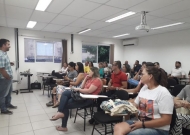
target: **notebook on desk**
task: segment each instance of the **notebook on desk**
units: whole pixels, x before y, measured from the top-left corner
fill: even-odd
[[[102,95],[98,95],[84,94],[80,93],[80,96],[83,98],[90,98],[88,99],[93,98],[91,99],[98,98],[107,98],[109,96]]]

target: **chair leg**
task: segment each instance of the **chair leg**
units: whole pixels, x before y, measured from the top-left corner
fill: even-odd
[[[78,113],[78,108],[77,108],[75,116],[74,123],[76,122],[76,118]]]
[[[48,86],[48,97],[50,97],[50,91],[49,93],[50,89],[50,86]]]
[[[91,135],[93,135],[95,127],[95,122],[94,122],[92,131]]]
[[[70,109],[70,119],[72,116],[72,109]]]
[[[84,130],[85,132],[86,121],[86,117],[88,114],[86,108],[84,110]]]

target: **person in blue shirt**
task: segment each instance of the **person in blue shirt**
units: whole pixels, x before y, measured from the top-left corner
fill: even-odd
[[[104,79],[104,70],[103,63],[101,62],[99,62],[99,72],[101,80],[103,77]]]
[[[12,64],[13,66],[13,63],[11,63],[7,54],[7,51],[9,51],[10,45],[10,41],[6,39],[0,39],[0,102],[1,114],[9,114],[9,115],[13,113],[13,112],[8,110],[7,108],[12,109],[16,109],[17,107],[12,105],[11,102],[12,83],[13,73],[11,67]]]

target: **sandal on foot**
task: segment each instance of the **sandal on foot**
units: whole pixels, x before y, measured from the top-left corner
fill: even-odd
[[[68,129],[66,128],[64,128],[60,126],[56,126],[56,130],[61,131],[68,131]]]

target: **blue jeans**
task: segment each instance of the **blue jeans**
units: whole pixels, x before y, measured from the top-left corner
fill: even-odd
[[[136,86],[139,84],[139,81],[133,79],[129,79],[128,82],[130,84]]]
[[[84,101],[80,101],[78,102],[73,100],[71,96],[71,91],[69,90],[67,90],[63,92],[61,97],[59,106],[58,111],[63,113],[64,115],[64,117],[62,119],[62,127],[67,127],[67,123],[69,115],[69,109],[80,108],[93,104],[93,100],[89,99],[88,99]]]
[[[162,130],[158,129],[150,128],[139,128],[141,129],[137,129],[127,134],[130,135],[169,135],[169,131]],[[132,125],[134,123],[133,120],[127,120],[126,122],[130,125]]]
[[[6,111],[8,106],[11,104],[11,99],[12,85],[12,80],[2,79],[0,79],[0,105],[1,111]]]

